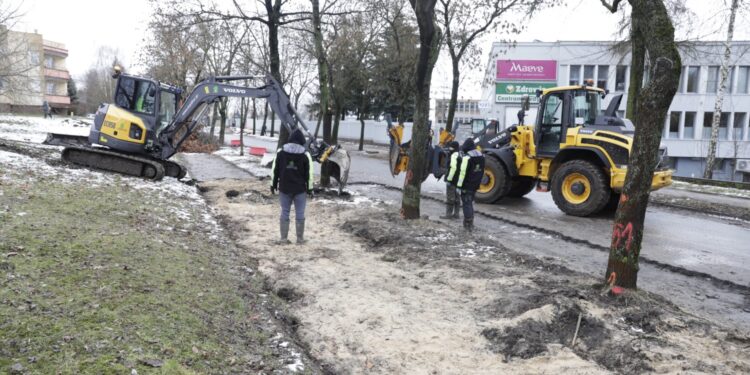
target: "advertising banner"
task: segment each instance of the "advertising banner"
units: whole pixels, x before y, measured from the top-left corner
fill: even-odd
[[[532,103],[538,103],[538,100],[536,96],[536,90],[542,90],[554,87],[556,86],[556,82],[498,82],[496,85],[496,103],[520,103],[521,99],[523,95],[529,95],[530,101]]]
[[[521,80],[530,81],[553,81],[557,79],[556,72],[557,65],[556,60],[497,60],[496,80],[509,81],[517,81]]]

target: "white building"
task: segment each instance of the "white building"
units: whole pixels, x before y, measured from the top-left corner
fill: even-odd
[[[590,80],[610,92],[603,104],[604,109],[615,94],[624,94],[620,110],[622,116],[626,108],[630,68],[630,53],[618,49],[613,42],[570,41],[566,42],[539,42],[519,43],[508,51],[507,45],[498,43],[493,46],[486,70],[480,105],[484,118],[496,118],[506,127],[518,122],[516,114],[520,108],[520,99],[523,94],[528,94],[535,103],[535,89],[567,85],[576,85]],[[681,49],[683,72],[679,90],[670,107],[670,113],[664,126],[663,143],[667,146],[673,168],[678,176],[698,177],[702,176],[719,78],[719,68],[723,54],[723,42],[701,42]],[[733,43],[730,75],[722,109],[716,168],[714,178],[727,180],[750,181],[750,142],[748,124],[750,113],[750,40]],[[536,111],[533,107],[526,118],[526,123],[534,122]]]

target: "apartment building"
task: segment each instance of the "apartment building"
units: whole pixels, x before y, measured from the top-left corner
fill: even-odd
[[[604,109],[615,94],[624,94],[619,114],[625,115],[630,69],[630,54],[610,42],[565,41],[520,43],[508,51],[506,45],[497,43],[493,47],[487,64],[480,103],[483,117],[495,117],[506,127],[516,123],[522,95],[528,93],[535,103],[534,90],[565,85],[577,85],[590,80],[610,92],[603,104]],[[697,42],[681,48],[682,72],[679,90],[672,103],[663,129],[663,144],[667,146],[673,168],[678,176],[702,177],[706,157],[724,47],[722,42]],[[749,136],[750,100],[750,41],[735,41],[733,45],[731,66],[722,107],[717,154],[717,163],[713,178],[725,180],[750,181],[750,140]],[[526,121],[536,118],[536,110],[532,108]]]
[[[67,83],[70,77],[65,64],[68,52],[64,44],[45,40],[41,34],[19,32],[8,30],[2,32],[0,40],[0,58],[12,73],[0,81],[0,112],[41,113],[42,104],[46,101],[55,112],[65,113],[70,106],[70,98],[67,91]]]

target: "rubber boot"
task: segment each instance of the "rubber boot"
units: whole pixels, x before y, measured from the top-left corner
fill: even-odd
[[[461,209],[460,203],[456,202],[453,209],[453,216],[451,216],[455,219],[460,219],[461,217],[460,213]]]
[[[463,223],[464,229],[468,232],[472,232],[474,227],[473,226],[473,218],[467,219],[468,218],[464,218]]]
[[[455,218],[454,207],[452,204],[448,204],[447,206],[446,204],[446,213],[444,216],[440,216],[441,219],[448,219]]]
[[[282,219],[280,219],[280,239],[277,244],[287,244],[291,243],[288,239],[288,235],[290,224],[290,222]]]
[[[304,239],[304,234],[305,220],[303,219],[301,220],[296,220],[296,230],[297,244],[302,244],[306,242]]]

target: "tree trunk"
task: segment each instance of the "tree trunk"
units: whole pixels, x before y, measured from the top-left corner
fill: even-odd
[[[266,101],[265,107],[264,110],[264,115],[262,129],[266,129],[267,132],[267,126],[266,128],[268,114],[269,106],[268,102]],[[267,136],[267,134],[262,134],[265,136]]]
[[[361,113],[359,118],[361,126],[359,143],[358,148],[359,151],[363,151],[363,147],[365,132],[365,121],[364,117]]]
[[[335,115],[336,113],[335,119],[333,125],[331,137],[332,143],[330,144],[337,144],[338,142],[338,136],[340,121],[342,117],[341,113],[343,112],[341,108],[337,106],[335,109]]]
[[[452,58],[453,78],[452,82],[451,95],[448,110],[448,114],[446,120],[446,125],[445,127],[446,131],[451,132],[454,121],[455,110],[457,105],[457,101],[460,78],[460,74],[459,67],[460,57],[457,58]]]
[[[279,42],[278,36],[282,13],[281,12],[282,0],[272,0],[265,0],[265,4],[268,18],[269,55],[271,74],[279,83],[283,88],[283,83],[280,71],[280,65]],[[279,136],[277,144],[277,149],[281,148],[287,141],[289,136],[288,132],[282,125],[279,132]],[[275,115],[272,114],[271,123],[271,136],[273,136],[275,131]]]
[[[240,156],[244,156],[244,131],[246,123],[246,119],[248,110],[245,97],[241,101],[241,106],[240,113],[241,117],[240,122]]]
[[[427,165],[427,147],[429,140],[429,130],[428,125],[430,101],[429,97],[432,71],[439,53],[440,30],[435,24],[435,10],[436,0],[410,0],[411,5],[416,14],[419,32],[420,46],[416,69],[415,86],[417,92],[409,160],[404,186],[402,201],[401,216],[406,219],[416,219],[420,217],[420,203],[421,185]]]
[[[636,288],[637,281],[638,264],[644,227],[644,222],[653,173],[656,165],[661,134],[668,110],[679,84],[681,61],[674,39],[674,29],[666,8],[661,0],[631,0],[632,7],[631,36],[634,50],[648,51],[651,80],[640,92],[634,113],[633,122],[637,124],[624,186],[617,212],[615,216],[609,259],[605,279],[615,272],[616,285],[629,288]],[[631,66],[635,67],[638,61],[633,61]],[[642,81],[635,81],[639,86]]]
[[[215,127],[216,119],[218,111],[217,104],[213,104],[211,119],[211,125],[209,134],[209,138],[213,140],[215,132]]]
[[[704,172],[703,178],[712,180],[715,161],[717,144],[721,114],[724,96],[726,89],[726,84],[731,54],[731,48],[733,37],[734,25],[736,13],[738,6],[738,0],[733,0],[732,3],[727,35],[727,39],[725,45],[724,58],[722,62],[720,76],[720,81],[715,103],[711,128],[711,133]]]
[[[276,116],[274,111],[272,109],[271,111],[271,137],[273,137],[275,133],[275,122]],[[282,144],[281,140],[282,138],[280,133],[279,135],[279,143],[283,146],[284,143],[286,143],[286,139]],[[282,127],[281,125],[281,129],[284,129],[283,125]],[[288,135],[287,133],[287,137],[288,139]]]
[[[219,142],[222,147],[224,144],[225,134],[227,115],[227,99],[225,98],[219,101],[219,113],[221,120],[220,124],[219,137]]]
[[[252,130],[252,134],[255,135],[256,135],[256,118],[257,114],[256,99],[254,98],[252,98],[253,108],[252,115],[253,117],[252,122],[253,120]]]
[[[333,144],[331,138],[332,130],[331,125],[332,119],[332,115],[330,107],[330,88],[331,86],[325,52],[323,45],[323,38],[321,26],[321,17],[319,9],[319,0],[311,0],[312,6],[312,18],[315,54],[318,66],[320,99],[320,113],[323,119],[323,141],[328,144]],[[321,176],[320,180],[321,186],[326,187],[330,185],[330,169],[328,164],[324,163],[321,167]]]

